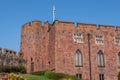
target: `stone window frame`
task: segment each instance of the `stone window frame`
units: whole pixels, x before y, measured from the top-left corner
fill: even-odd
[[[83,57],[82,53],[78,48],[75,53],[75,67],[83,67]]]
[[[116,35],[115,38],[114,38],[115,40],[114,40],[116,45],[120,45],[120,35]],[[116,39],[116,38],[118,38]]]
[[[96,44],[100,44],[103,45],[104,43],[104,35],[102,34],[96,34],[95,37],[95,42]]]
[[[97,61],[98,67],[105,67],[105,63],[104,54],[100,49],[97,53]]]
[[[74,32],[73,35],[73,41],[76,43],[83,43],[83,33],[81,32]]]

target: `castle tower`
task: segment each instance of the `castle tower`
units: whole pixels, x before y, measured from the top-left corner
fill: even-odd
[[[47,68],[46,64],[47,66],[48,64],[48,56],[47,58],[48,53],[48,49],[49,35],[48,31],[49,29],[49,23],[47,22],[44,23],[44,26],[42,26],[42,22],[37,20],[36,21],[32,21],[32,23],[27,23],[24,25],[23,25],[21,33],[21,48],[20,52],[22,52],[24,56],[24,58],[27,62],[26,67],[27,67],[27,71],[28,73],[34,71],[46,70]]]
[[[20,52],[22,52],[27,63],[26,64],[27,72],[37,71],[48,70],[54,71],[58,73],[63,73],[72,75],[76,75],[79,78],[90,80],[90,76],[93,80],[100,80],[100,78],[107,80],[117,80],[117,74],[120,70],[119,68],[120,66],[120,27],[117,27],[115,31],[114,26],[108,25],[100,25],[99,24],[98,29],[96,24],[81,23],[77,23],[77,26],[75,26],[74,22],[68,22],[56,20],[52,24],[45,22],[43,27],[41,21],[34,21],[31,23],[27,23],[22,27],[21,36],[21,48]],[[90,38],[88,43],[88,34],[90,34]],[[91,60],[91,69],[89,63]],[[89,43],[89,48],[88,46]]]

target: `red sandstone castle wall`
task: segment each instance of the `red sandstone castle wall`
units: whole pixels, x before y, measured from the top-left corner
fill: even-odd
[[[117,27],[115,31],[114,28],[114,26],[103,25],[99,25],[97,29],[95,24],[91,24],[79,23],[75,27],[73,22],[71,22],[55,21],[52,25],[47,22],[44,23],[44,26],[41,25],[43,24],[39,21],[33,21],[32,23],[28,23],[26,24],[22,27],[21,44],[21,52],[25,53],[24,54],[24,59],[28,60],[27,61],[26,68],[27,66],[27,72],[31,72],[31,62],[34,62],[34,71],[44,70],[48,69],[50,70],[54,70],[57,72],[65,73],[73,75],[78,74],[82,74],[82,77],[85,78],[89,79],[89,74],[90,74],[89,70],[89,66],[88,47],[88,38],[87,34],[90,33],[91,35],[90,44],[91,62],[92,72],[92,76],[93,80],[98,80],[99,76],[99,74],[104,74],[105,76],[105,80],[117,80],[117,75],[118,71],[120,71],[118,67],[118,52],[120,52],[120,45],[116,45],[115,42],[115,37],[116,35],[120,35],[120,27]],[[76,67],[75,64],[75,53],[78,48],[82,53],[83,57],[83,66],[81,67]],[[104,54],[105,62],[105,67],[98,67],[97,58],[97,53],[100,49]],[[73,33],[76,32],[82,32],[83,36],[83,43],[75,43],[73,40]],[[103,44],[96,44],[95,42],[95,38],[96,34],[102,34],[104,37]],[[31,59],[32,57],[32,61]]]
[[[47,22],[46,21],[43,28],[42,23],[41,21],[34,21],[31,23],[25,23],[27,24],[23,25],[21,35],[21,49],[20,51],[24,53],[24,59],[26,59],[27,63],[26,62],[27,72],[31,72],[31,63],[34,63],[34,71],[45,70],[46,68],[46,63],[48,59],[47,60],[47,55],[48,51],[47,53],[48,49],[47,51],[48,47],[48,31],[47,33],[49,23]]]
[[[88,54],[84,54],[87,53],[88,53],[88,49],[86,41],[84,44],[78,44],[73,42],[73,32],[75,31],[79,31],[77,32],[81,31],[78,27],[78,29],[73,26],[75,25],[71,22],[65,23],[67,22],[58,22],[60,21],[56,22],[57,26],[56,27],[56,33],[55,52],[56,53],[55,56],[55,66],[56,72],[66,73],[68,74],[75,75],[77,73],[82,73],[83,77],[86,77],[83,75],[87,75],[85,76],[89,77],[89,66],[87,60],[88,62]],[[84,63],[83,67],[75,67],[75,53],[77,49],[80,49],[83,54],[84,51],[83,57],[84,55],[84,60],[83,58]]]
[[[87,34],[90,33],[92,35],[91,38],[90,42],[91,46],[91,56],[92,74],[93,79],[97,80],[99,79],[99,75],[100,73],[105,74],[105,79],[108,80],[113,80],[111,79],[117,80],[118,66],[118,62],[117,57],[118,53],[120,50],[120,46],[116,45],[115,46],[114,38],[117,33],[118,35],[118,29],[119,31],[118,27],[116,31],[115,31],[113,26],[98,25],[100,26],[98,27],[100,28],[96,29],[96,25],[92,24],[90,24],[78,23],[77,27],[75,27],[73,22],[68,22],[56,21],[55,25],[56,30],[55,39],[55,66],[56,72],[60,72],[75,75],[77,73],[82,74],[83,76],[83,78],[89,78],[89,68],[88,51],[88,39]],[[83,55],[83,67],[75,67],[75,53],[78,48],[79,48]],[[100,50],[102,50],[104,54],[105,62],[105,67],[101,68],[102,67],[98,67],[97,60],[97,52]],[[82,32],[84,37],[83,39],[83,43],[74,43],[73,38],[72,40],[73,34],[73,32]],[[103,34],[104,36],[104,43],[103,45],[97,44],[95,44],[95,35],[97,34]]]
[[[49,70],[53,70],[54,72],[55,68],[55,27],[51,25],[51,26],[48,32],[49,32],[49,36],[48,49],[48,68]]]

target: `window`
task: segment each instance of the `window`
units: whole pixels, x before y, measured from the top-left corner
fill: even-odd
[[[35,71],[34,70],[34,64],[32,56],[31,58],[31,72]]]
[[[77,43],[83,43],[83,34],[78,32],[74,32],[76,33],[73,33],[73,41]]]
[[[118,54],[118,67],[120,67],[120,51]]]
[[[79,67],[79,66],[83,66],[82,61],[82,54],[79,49],[78,51],[77,49],[75,56],[75,65]]]
[[[82,74],[76,74],[77,79],[82,80]]]
[[[104,67],[105,66],[104,61],[104,57],[102,51],[101,50],[97,53],[98,59],[98,66],[100,67]]]
[[[99,80],[104,80],[104,74],[99,74]]]
[[[96,44],[103,44],[103,35],[101,34],[97,34],[95,40],[96,38]]]
[[[115,44],[120,45],[120,36],[115,36]]]

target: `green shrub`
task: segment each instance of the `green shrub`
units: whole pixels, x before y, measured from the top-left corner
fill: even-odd
[[[16,73],[26,73],[26,70],[24,66],[0,66],[0,72],[4,72],[9,73],[13,72]]]
[[[70,75],[61,73],[55,73],[51,71],[46,70],[44,71],[39,71],[30,73],[33,75],[38,75],[43,76],[43,75],[50,79],[55,80],[65,80],[63,79],[70,80],[77,80],[75,76]]]
[[[26,68],[23,66],[19,66],[19,71],[18,72],[22,73],[26,73]]]
[[[35,75],[40,75],[41,76],[45,74],[46,70],[44,71],[39,71],[30,73],[30,74]]]
[[[56,76],[54,72],[50,71],[46,71],[44,75],[48,78],[51,79],[55,80],[55,76]]]
[[[10,68],[10,72],[15,72],[13,73],[17,72],[17,68],[19,67],[11,66]]]
[[[118,80],[120,80],[120,71],[118,74]]]
[[[57,73],[55,74],[56,78],[55,76],[56,80],[63,78],[65,78],[66,75],[62,73]]]
[[[2,66],[1,69],[2,67],[2,72],[6,72],[9,73],[11,68],[8,66]]]
[[[72,80],[77,80],[75,76],[70,75],[61,73],[56,73],[55,77],[56,75],[56,80],[61,80],[65,79]]]

